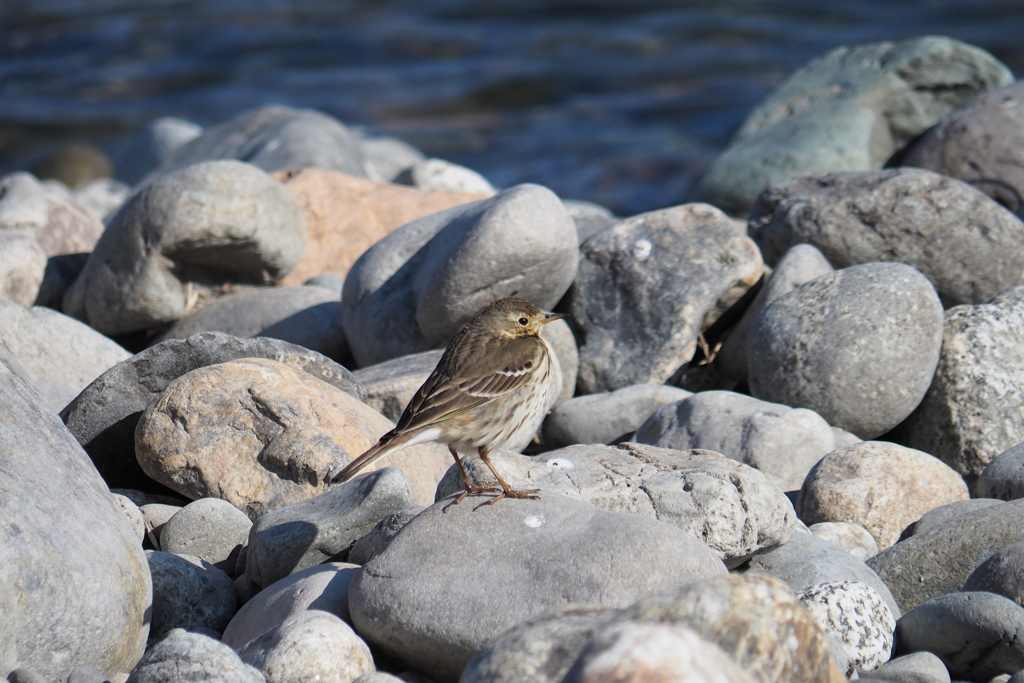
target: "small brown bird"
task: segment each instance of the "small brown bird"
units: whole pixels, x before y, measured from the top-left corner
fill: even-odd
[[[536,498],[537,490],[518,491],[511,489],[489,461],[488,454],[495,449],[521,450],[530,440],[539,426],[553,390],[552,349],[540,335],[542,326],[566,316],[544,312],[523,298],[503,298],[489,305],[467,324],[449,344],[437,366],[413,397],[393,430],[382,436],[377,444],[355,459],[332,479],[332,483],[347,481],[372,462],[406,446],[434,441],[447,444],[461,475],[466,491],[453,502],[461,502],[467,495],[499,491],[497,487],[471,486],[457,451],[474,448],[500,484],[500,493],[486,504],[492,504],[502,498]]]

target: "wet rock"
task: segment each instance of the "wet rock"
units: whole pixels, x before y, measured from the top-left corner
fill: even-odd
[[[181,628],[190,631],[203,631],[215,633],[219,636],[237,610],[237,599],[234,584],[227,574],[197,557],[150,550],[146,552],[153,583],[153,609],[151,631],[153,639],[159,638],[172,629]]]
[[[361,402],[293,366],[266,359],[243,359],[199,368],[169,383],[162,395],[145,409],[136,429],[136,453],[139,464],[150,477],[189,498],[217,497],[228,501],[255,520],[267,512],[326,492],[330,480],[342,467],[376,442],[393,424]],[[375,463],[377,470],[392,462],[409,478],[415,500],[429,501],[451,459],[445,447],[435,443],[407,447]]]
[[[895,42],[885,42],[838,47],[797,70],[749,115],[724,152],[714,162],[694,191],[694,199],[711,203],[734,215],[745,215],[760,192],[770,184],[794,177],[821,172],[879,169],[898,149],[979,93],[1014,82],[1012,73],[987,52],[950,38],[930,36]]]
[[[266,284],[278,281],[297,265],[305,245],[305,221],[293,196],[283,186],[252,165],[236,161],[210,161],[189,166],[155,181],[131,197],[112,219],[88,259],[81,274],[64,297],[63,310],[106,334],[120,334],[153,329],[180,320],[190,309],[192,296],[211,294],[226,283]]]
[[[458,330],[493,299],[515,292],[546,310],[559,301],[575,276],[578,258],[578,241],[574,225],[557,196],[545,188],[528,184],[510,188],[489,199],[435,213],[407,224],[376,243],[359,258],[348,274],[342,296],[343,325],[355,359],[362,366],[445,345]]]
[[[557,494],[586,502],[606,510],[654,518],[672,525],[702,540],[730,567],[735,567],[760,550],[785,542],[793,532],[796,521],[789,499],[758,471],[713,452],[699,450],[685,451],[669,450],[633,443],[614,446],[580,445],[549,452],[537,458],[525,457],[502,451],[490,455],[491,462],[513,488],[540,488],[542,495]],[[493,477],[477,456],[463,459],[470,481],[476,485],[495,485]],[[438,499],[464,490],[457,469],[453,466],[438,487]]]
[[[202,498],[191,503],[178,510],[160,527],[160,549],[174,554],[195,556],[230,575],[235,573],[234,569],[239,554],[246,543],[252,523],[246,515],[226,501],[215,498]]]
[[[135,432],[141,412],[160,395],[173,380],[195,369],[242,358],[265,358],[280,362],[307,373],[357,398],[366,395],[348,370],[320,354],[286,342],[264,338],[244,339],[221,333],[212,332],[194,335],[184,340],[168,340],[143,351],[114,366],[98,378],[60,413],[68,428],[82,445],[109,486],[152,491],[156,485],[140,468],[135,455]]]
[[[941,505],[970,498],[966,484],[958,474],[938,459],[926,453],[887,442],[869,441],[830,452],[816,464],[805,480],[796,506],[801,519],[808,524],[827,521],[849,521],[859,523],[872,534],[880,550],[884,550],[898,541],[904,529],[930,510]]]
[[[663,383],[694,356],[698,334],[760,278],[763,268],[759,252],[740,227],[714,207],[701,204],[687,204],[628,218],[594,236],[582,244],[579,271],[569,296],[569,309],[574,324],[581,335],[579,393],[610,391],[637,383]]]
[[[919,405],[932,380],[942,344],[942,307],[933,287],[919,272],[904,264],[872,263],[852,267],[814,279],[774,301],[761,312],[751,326],[748,350],[750,392],[760,399],[812,409],[830,423],[865,439],[875,438],[897,425]]]
[[[210,683],[265,683],[265,679],[258,670],[242,662],[233,649],[206,635],[175,629],[148,651],[129,676],[128,683],[177,683],[183,680],[206,681]]]
[[[1022,282],[1024,255],[1016,246],[1024,239],[1024,223],[986,195],[963,182],[916,167],[854,173],[834,173],[796,178],[770,187],[759,196],[750,216],[750,231],[768,263],[774,263],[789,247],[808,242],[822,251],[832,265],[837,268],[877,261],[894,261],[909,264],[924,274],[947,304],[982,303],[1006,289]]]
[[[872,671],[890,660],[893,648],[893,636],[896,625],[896,620],[878,592],[866,584],[849,581],[838,581],[809,586],[798,593],[798,598],[811,613],[829,636],[839,641],[849,657],[849,669],[845,672],[849,677],[855,669],[861,671]]]

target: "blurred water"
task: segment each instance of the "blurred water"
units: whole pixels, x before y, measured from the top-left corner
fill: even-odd
[[[987,49],[1018,74],[1024,72],[1024,4],[1021,0],[919,0],[913,1],[835,0],[645,0],[169,0],[0,0],[0,172],[25,167],[46,151],[70,140],[91,141],[116,154],[135,130],[153,118],[172,114],[210,126],[258,104],[277,103],[320,109],[345,122],[403,138],[427,152],[477,169],[499,187],[529,181],[545,184],[563,196],[598,201],[624,215],[682,202],[694,181],[754,105],[796,67],[838,45],[941,33]]]

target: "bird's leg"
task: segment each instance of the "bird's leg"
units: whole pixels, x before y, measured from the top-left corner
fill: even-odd
[[[460,504],[468,495],[495,492],[499,490],[496,486],[475,486],[471,484],[466,471],[457,452],[450,444],[448,448],[453,457],[458,468],[461,476],[465,491],[456,498],[451,504]]]
[[[502,488],[502,492],[490,500],[480,505],[491,505],[503,498],[534,499],[540,498],[535,494],[539,492],[539,489],[525,490],[513,490],[496,470],[490,461],[488,455],[488,450],[484,447],[479,447],[478,452],[481,459],[487,466],[495,477]]]

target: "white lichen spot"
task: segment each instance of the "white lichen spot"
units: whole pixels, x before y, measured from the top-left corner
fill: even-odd
[[[546,517],[542,515],[533,515],[525,518],[524,523],[529,527],[534,528],[538,528],[542,526],[546,523]]]
[[[571,460],[564,458],[552,458],[545,463],[545,467],[552,468],[573,469],[575,466]]]
[[[651,254],[653,247],[652,243],[646,239],[639,239],[634,243],[632,251],[635,259],[642,262],[646,260]]]

